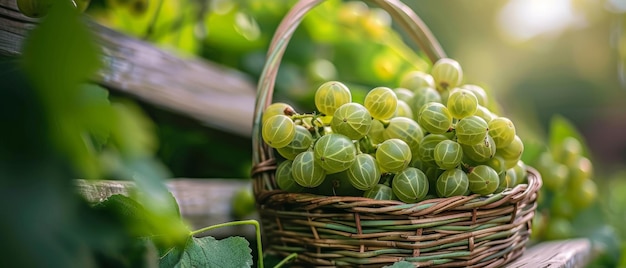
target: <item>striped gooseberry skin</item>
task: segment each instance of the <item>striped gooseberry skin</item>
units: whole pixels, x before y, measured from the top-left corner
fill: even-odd
[[[507,171],[503,173],[503,174],[499,176],[499,184],[496,190],[495,189],[495,193],[499,193],[507,189],[510,189],[517,185],[517,179],[515,171],[512,169],[507,169]]]
[[[474,115],[478,107],[478,100],[476,96],[470,91],[462,88],[458,88],[451,91],[446,103],[449,111],[454,118],[461,119],[470,116]]]
[[[495,155],[493,157],[486,161],[480,164],[486,165],[492,168],[499,175],[505,172],[506,168],[504,159],[501,156]]]
[[[392,188],[393,192],[398,199],[406,203],[415,203],[423,200],[428,193],[429,189],[429,183],[427,177],[424,172],[416,168],[412,167],[408,167],[395,175],[392,182]]]
[[[515,138],[516,132],[515,126],[511,120],[505,117],[497,117],[493,119],[488,123],[489,132],[488,130],[489,134],[493,138],[497,148],[503,148],[511,144]]]
[[[486,165],[479,165],[472,168],[468,175],[469,185],[470,191],[481,195],[488,195],[494,193],[497,189],[499,185],[499,177],[496,171],[492,168]]]
[[[465,156],[469,158],[469,159],[478,163],[485,162],[492,158],[496,155],[496,150],[495,143],[491,137],[491,136],[487,135],[482,142],[473,145],[469,145],[461,144],[463,151]]]
[[[449,139],[445,136],[440,134],[431,134],[426,136],[420,141],[420,145],[418,149],[418,157],[423,164],[430,166],[437,166],[434,156],[435,147],[441,142]]]
[[[400,87],[398,88],[394,88],[393,90],[397,97],[398,101],[403,101],[408,103],[410,99],[414,97],[414,92],[411,90],[406,88]]]
[[[454,169],[446,170],[440,175],[436,183],[436,191],[439,197],[448,197],[464,195],[468,191],[469,181],[467,175],[460,169]]]
[[[461,84],[463,77],[463,72],[461,67],[459,63],[453,59],[447,58],[442,58],[437,61],[433,66],[431,71],[431,75],[433,76],[437,90],[442,91],[448,90],[456,87]]]
[[[492,120],[497,117],[494,113],[493,113],[487,108],[481,105],[478,105],[477,109],[474,115],[479,117],[483,119],[488,123]]]
[[[312,135],[309,130],[304,127],[300,125],[295,125],[295,135],[293,139],[287,146],[276,149],[279,154],[289,160],[293,160],[300,153],[308,150],[313,143],[314,139]]]
[[[356,149],[352,140],[344,135],[336,133],[329,133],[319,138],[314,146],[314,154],[316,159],[322,168],[329,174],[340,172],[348,169],[355,159],[356,155]]]
[[[412,71],[405,74],[401,79],[399,84],[401,88],[405,88],[411,90],[415,90],[426,87],[435,88],[435,83],[434,78],[430,74],[420,71]]]
[[[312,188],[312,193],[329,196],[363,196],[364,191],[357,189],[351,184],[347,175],[347,169],[346,171],[330,174],[328,174],[321,185],[313,189]]]
[[[298,184],[294,179],[292,172],[292,165],[293,161],[287,160],[280,163],[277,167],[275,175],[275,180],[277,184],[280,189],[289,192],[294,192],[296,193],[304,191],[304,187]]]
[[[420,126],[424,128],[427,132],[435,134],[442,134],[448,131],[452,126],[452,117],[446,106],[440,103],[436,102],[429,102],[424,105],[420,110],[418,117],[418,122]]]
[[[289,116],[296,113],[293,107],[290,105],[286,103],[280,102],[276,102],[271,104],[264,110],[262,117],[262,124],[270,117],[276,115],[285,115]]]
[[[351,102],[342,105],[335,111],[330,125],[333,131],[336,133],[342,134],[353,140],[357,140],[367,135],[372,125],[372,118],[368,110],[361,104]]]
[[[304,187],[311,188],[319,186],[324,180],[326,176],[326,172],[319,164],[312,151],[306,151],[301,153],[293,160],[292,165],[292,175],[295,181],[300,185]]]
[[[396,114],[395,112],[394,117],[404,117],[412,119],[414,118],[413,112],[410,106],[406,101],[402,100],[398,100]]]
[[[459,166],[463,158],[463,151],[460,144],[454,141],[450,140],[445,140],[440,142],[435,146],[434,151],[434,159],[438,167],[442,169],[451,169]]]
[[[266,120],[262,127],[262,138],[270,147],[275,148],[279,148],[287,146],[294,138],[296,134],[295,125],[291,118],[285,115],[274,115]]]
[[[396,197],[394,196],[392,188],[386,185],[382,184],[378,184],[376,185],[370,189],[364,192],[363,196],[369,198],[379,200],[392,200]]]
[[[395,113],[397,109],[397,97],[393,90],[387,87],[376,87],[368,92],[364,99],[364,105],[370,113],[374,119],[386,120],[392,117]]]
[[[350,183],[357,189],[365,191],[370,189],[379,183],[381,175],[381,171],[375,158],[368,154],[358,154],[355,159],[351,166],[347,169],[346,174],[348,178]]]
[[[409,118],[403,117],[395,117],[390,120],[388,125],[385,129],[383,133],[384,139],[388,139],[395,138],[400,139],[407,143],[411,150],[412,154],[416,154],[420,143],[424,135],[422,128],[413,120]]]
[[[413,118],[419,118],[419,113],[424,105],[430,102],[435,102],[442,103],[442,99],[439,93],[432,87],[425,87],[414,90],[414,96],[410,99],[408,103],[411,108],[413,112]]]
[[[455,129],[457,140],[459,144],[474,145],[479,143],[484,140],[488,133],[488,125],[486,121],[481,118],[477,116],[470,116],[462,119],[457,122]]]
[[[336,109],[337,109],[342,105],[346,103],[350,103],[352,100],[351,93],[347,86],[341,82],[335,81],[329,81],[319,86],[315,93],[314,100],[316,108],[323,114],[328,115],[333,115]]]
[[[496,154],[502,156],[505,161],[505,166],[509,169],[514,167],[517,163],[517,161],[521,159],[522,154],[524,150],[524,145],[521,139],[516,135],[511,143],[511,144],[497,150]]]
[[[526,183],[527,181],[527,167],[523,160],[519,160],[516,165],[511,169],[515,170],[517,181],[519,183]],[[570,185],[573,185],[572,177],[572,170],[570,167],[570,173],[569,171],[570,177]]]
[[[407,167],[411,161],[412,157],[411,153],[410,148],[407,143],[399,139],[394,138],[386,140],[380,144],[379,144],[375,154],[377,160],[380,167],[383,172],[391,172],[393,173],[401,171]]]
[[[291,173],[295,182],[304,187],[311,188],[319,186],[323,182],[326,177],[326,171],[320,166],[318,162],[315,158],[312,151],[301,152],[291,164]]]
[[[486,106],[490,103],[489,102],[488,96],[485,90],[481,87],[477,85],[471,84],[465,84],[460,87],[466,89],[473,93],[476,97],[479,105]]]
[[[381,143],[385,140],[384,135],[385,127],[383,123],[379,120],[372,120],[372,126],[369,131],[368,136],[371,140],[372,142],[376,144]]]

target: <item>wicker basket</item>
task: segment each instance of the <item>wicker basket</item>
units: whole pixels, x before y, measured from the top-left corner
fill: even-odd
[[[259,82],[253,129],[253,165],[254,191],[262,222],[266,252],[286,256],[292,253],[298,253],[298,262],[306,266],[347,266],[378,267],[404,260],[421,267],[499,267],[521,255],[529,238],[532,219],[536,208],[536,196],[542,182],[539,174],[534,169],[529,168],[527,184],[521,184],[497,194],[484,197],[477,195],[432,199],[409,205],[399,201],[382,201],[362,197],[324,196],[300,193],[288,193],[278,189],[274,180],[276,164],[272,149],[262,142],[260,131],[260,123],[263,110],[271,103],[274,84],[280,61],[290,38],[305,14],[324,0],[304,0],[297,3],[285,17],[277,29],[269,49],[267,61]],[[390,13],[433,62],[445,55],[436,40],[413,11],[397,0],[371,0]]]

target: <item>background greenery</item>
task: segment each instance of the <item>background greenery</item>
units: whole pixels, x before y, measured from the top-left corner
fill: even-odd
[[[626,138],[618,134],[626,128],[622,122],[626,114],[621,103],[626,97],[623,68],[624,59],[623,6],[620,1],[565,0],[545,1],[502,1],[488,0],[479,2],[463,1],[438,2],[428,1],[408,2],[429,26],[450,56],[458,60],[463,66],[468,82],[484,86],[499,100],[503,113],[526,125],[520,130],[526,139],[545,139],[551,115],[562,114],[583,133],[597,162],[612,170],[620,169],[626,155]],[[275,99],[289,102],[304,110],[310,110],[312,90],[323,80],[340,79],[365,90],[376,85],[396,86],[400,75],[409,69],[428,69],[413,43],[403,44],[396,33],[389,33],[390,17],[376,8],[359,21],[349,18],[349,14],[364,12],[361,5],[352,3],[340,8],[339,1],[330,1],[309,14],[291,42],[280,70]],[[125,3],[129,1],[113,0],[93,3],[86,12],[105,25],[149,41],[183,55],[195,55],[243,71],[254,81],[258,79],[269,40],[280,19],[294,1],[217,0],[213,1],[165,1],[155,19],[159,1],[149,1],[145,11],[139,12]],[[224,162],[211,156],[211,147],[226,137],[205,128],[194,129],[193,122],[175,123],[181,119],[153,110],[148,112],[159,121],[159,135],[164,146],[158,154],[173,170],[175,175],[197,177],[247,177],[247,164],[242,162],[242,168],[232,168],[233,159],[246,159],[246,157],[226,155]],[[177,139],[169,138],[174,128],[200,134],[185,134]],[[225,169],[208,168],[206,163],[227,164]],[[177,142],[175,149],[166,149],[169,142]]]
[[[143,103],[134,102],[124,95],[82,82],[97,65],[89,46],[70,47],[56,40],[73,40],[77,43],[89,43],[90,36],[67,16],[41,31],[40,42],[29,41],[23,59],[1,59],[4,89],[0,104],[2,120],[9,127],[1,132],[0,169],[2,180],[3,229],[17,232],[5,232],[13,247],[4,253],[17,258],[16,264],[44,264],[48,256],[64,256],[68,259],[54,258],[58,267],[67,267],[63,261],[92,255],[96,259],[125,250],[122,245],[129,234],[121,232],[109,240],[90,236],[102,231],[98,213],[88,210],[81,199],[67,190],[75,177],[133,179],[155,191],[143,200],[146,204],[163,197],[162,179],[175,177],[216,178],[249,178],[251,146],[250,139],[202,126],[194,121]],[[513,119],[522,138],[530,144],[545,144],[549,136],[551,118],[558,113],[570,121],[585,140],[595,167],[595,179],[600,185],[599,201],[575,221],[576,235],[592,237],[597,244],[608,249],[593,265],[613,267],[625,256],[619,245],[626,240],[626,230],[622,223],[626,220],[626,108],[623,104],[626,99],[626,35],[625,4],[616,0],[542,0],[458,1],[407,1],[429,26],[450,56],[462,64],[467,82],[482,85],[501,103],[501,113]],[[429,64],[412,43],[405,44],[386,13],[358,2],[347,3],[331,0],[310,13],[293,38],[281,66],[274,99],[289,102],[301,111],[311,111],[313,89],[323,81],[337,79],[349,85],[359,100],[369,88],[382,85],[396,87],[401,74],[412,69],[428,70]],[[185,57],[200,57],[245,72],[251,81],[257,80],[263,65],[268,42],[281,18],[295,1],[231,0],[183,0],[179,1],[137,0],[99,0],[91,3],[85,14],[105,25],[145,40]],[[30,241],[44,240],[36,251],[41,255],[27,255]],[[17,203],[34,208],[25,212],[12,205]],[[49,226],[44,233],[35,232],[43,221]],[[64,67],[66,76],[59,78],[54,71]],[[166,210],[157,218],[174,215],[172,209]],[[94,254],[85,254],[75,248],[81,248]],[[90,215],[80,222],[78,215]],[[68,225],[78,231],[70,234]],[[64,32],[66,39],[58,39]]]
[[[518,132],[529,147],[547,146],[552,120],[557,114],[570,123],[588,149],[586,154],[594,163],[594,179],[599,185],[599,201],[573,219],[573,231],[569,235],[593,237],[595,242],[612,249],[610,255],[597,263],[601,266],[614,264],[619,257],[619,244],[626,236],[626,231],[619,222],[625,220],[623,200],[618,200],[626,184],[623,170],[626,160],[626,108],[623,104],[626,99],[626,34],[623,2],[612,0],[552,0],[460,1],[406,1],[432,30],[450,57],[459,61],[464,68],[465,82],[483,86],[500,104],[501,113],[516,122]],[[389,15],[374,7],[367,8],[362,2],[343,2],[330,0],[309,14],[295,34],[286,53],[279,72],[274,100],[285,101],[304,111],[313,111],[311,98],[315,88],[323,81],[337,79],[348,84],[358,99],[370,88],[381,85],[396,87],[402,74],[411,69],[428,70],[429,64],[414,44],[402,42],[402,32],[395,32]],[[280,19],[295,1],[222,0],[205,2],[190,0],[177,2],[165,1],[155,21],[158,5],[152,2],[143,13],[128,6],[112,4],[122,1],[106,1],[92,6],[87,12],[104,24],[185,55],[194,55],[246,72],[252,81],[258,80],[269,40]],[[159,127],[157,131],[161,144],[157,154],[176,176],[211,178],[215,177],[248,178],[250,152],[246,137],[233,137],[215,130],[197,127],[193,123],[149,107],[144,107]]]

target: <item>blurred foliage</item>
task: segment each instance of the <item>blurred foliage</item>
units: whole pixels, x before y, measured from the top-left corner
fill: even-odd
[[[624,69],[620,67],[625,37],[623,5],[611,0],[567,0],[550,2],[509,0],[499,1],[491,0],[478,3],[460,2],[452,6],[437,2],[408,2],[431,28],[449,55],[465,66],[467,82],[482,86],[498,99],[504,113],[516,122],[524,122],[520,130],[523,139],[540,141],[546,138],[550,118],[555,114],[561,114],[575,125],[588,141],[592,152],[604,166],[619,170],[626,157],[626,140],[602,131],[604,124],[623,131],[626,126],[618,123],[623,116],[619,100],[626,97],[619,80]],[[298,109],[309,111],[313,89],[323,81],[337,79],[347,83],[355,93],[357,102],[368,88],[383,85],[396,88],[399,77],[409,69],[427,69],[428,65],[414,44],[401,42],[402,32],[395,32],[389,15],[375,7],[367,7],[363,2],[331,0],[313,10],[294,34],[281,65],[274,99],[289,102]],[[138,11],[132,1],[102,0],[93,2],[87,13],[103,24],[171,50],[181,55],[198,56],[246,72],[253,82],[257,80],[263,65],[268,43],[281,19],[295,1],[223,0],[145,1],[146,7]],[[158,154],[168,166],[186,159],[193,172],[174,171],[175,176],[200,177],[247,177],[249,162],[244,161],[229,172],[213,172],[210,162],[220,162],[208,149],[201,158],[196,151],[186,155],[181,148],[175,156],[161,150]],[[250,159],[250,149],[233,142],[233,158]],[[161,124],[162,119],[151,115],[161,125],[180,132],[186,132],[188,127],[174,122]],[[198,143],[192,139],[180,138],[175,142],[192,152]],[[209,137],[206,144],[217,144],[222,135],[216,131],[216,137]],[[536,20],[523,19],[535,13]],[[171,139],[160,136],[164,144]]]
[[[621,241],[605,244],[613,246],[607,252],[619,252],[619,246],[626,236],[619,227],[624,219],[613,213],[616,196],[622,196],[626,193],[618,187],[626,178],[623,171],[626,160],[626,121],[623,101],[626,97],[626,6],[620,0],[503,1],[456,1],[454,5],[438,1],[408,2],[433,31],[449,55],[463,64],[467,82],[480,85],[496,98],[503,114],[515,121],[518,133],[526,143],[525,161],[534,164],[542,152],[554,146],[557,138],[574,137],[584,144],[584,156],[594,161],[594,180],[598,185],[598,193],[610,190],[619,194],[599,194],[599,200],[570,220],[576,236],[611,237]],[[287,102],[302,110],[309,111],[313,89],[323,81],[337,79],[346,82],[355,93],[357,102],[370,87],[383,85],[396,88],[398,78],[409,69],[429,69],[428,65],[413,44],[405,45],[385,12],[358,2],[329,1],[310,13],[296,32],[284,57],[278,77],[274,99]],[[165,2],[164,7],[155,17],[158,1],[154,1],[139,23],[134,23],[137,16],[114,5],[110,0],[95,6],[89,11],[96,19],[109,26],[185,54],[198,56],[246,72],[254,80],[258,79],[269,40],[280,20],[294,1],[229,0]],[[178,138],[176,160],[197,158],[185,156],[185,144],[198,147],[202,137]],[[552,125],[552,119],[559,114],[567,129],[580,130],[572,132]],[[158,154],[168,163],[172,163],[173,156],[163,150]],[[616,264],[620,255],[610,254],[605,263]],[[174,127],[171,136],[188,136],[179,134],[188,130]],[[213,172],[199,170],[190,175],[212,176]],[[240,147],[242,159],[249,159],[249,149]],[[210,156],[200,158],[207,163],[218,163],[216,159]],[[233,171],[234,176],[247,176],[245,172]],[[206,141],[208,151],[212,145],[216,141]],[[243,164],[234,170],[246,170]],[[182,5],[195,7],[183,10]]]
[[[189,231],[180,217],[176,203],[163,181],[171,175],[155,155],[157,141],[151,128],[152,122],[130,101],[110,99],[106,90],[98,86],[84,83],[99,67],[99,56],[92,35],[82,21],[79,12],[67,2],[60,1],[50,7],[47,14],[26,39],[22,58],[2,58],[0,72],[4,86],[0,93],[0,102],[2,122],[12,126],[0,132],[0,201],[3,211],[0,230],[4,245],[2,253],[3,264],[12,267],[99,267],[107,265],[115,267],[139,267],[157,262],[157,257],[151,261],[140,257],[158,248],[165,249],[184,244],[189,236]],[[74,182],[76,178],[91,179],[113,178],[133,180],[138,187],[131,195],[145,212],[131,214],[142,219],[142,225],[123,226],[118,223],[127,215],[121,210],[96,210],[76,192]],[[131,229],[143,231],[150,241],[140,241]]]
[[[526,143],[523,159],[541,173],[543,181],[543,186],[539,192],[537,213],[533,222],[532,237],[534,241],[554,240],[578,237],[586,237],[590,239],[594,247],[595,253],[603,257],[598,258],[610,266],[615,266],[622,242],[619,233],[615,228],[618,223],[611,219],[613,213],[607,213],[605,200],[601,196],[603,189],[598,189],[597,182],[602,179],[597,177],[596,167],[592,161],[584,139],[577,129],[566,119],[560,116],[553,116],[549,132],[550,138],[542,144]]]
[[[120,95],[111,96],[102,88],[80,83],[98,66],[84,29],[71,21],[76,15],[51,12],[27,46],[23,62],[3,59],[1,73],[9,89],[2,91],[2,118],[13,127],[1,132],[3,145],[0,149],[2,178],[21,178],[3,180],[2,206],[7,211],[20,217],[0,221],[17,232],[4,235],[15,247],[6,253],[17,257],[20,263],[45,262],[48,254],[102,242],[79,236],[91,230],[89,213],[79,198],[67,192],[72,178],[132,178],[149,192],[140,200],[168,208],[165,213],[174,213],[161,185],[152,181],[170,177],[249,177],[250,145],[247,139],[200,127],[196,123],[143,104],[136,105]],[[613,266],[626,258],[620,244],[626,242],[626,232],[623,228],[624,214],[626,146],[626,113],[623,101],[626,97],[626,6],[619,0],[507,1],[456,1],[454,5],[440,1],[408,2],[431,28],[449,55],[463,65],[469,83],[480,84],[499,100],[502,112],[515,121],[519,134],[535,157],[550,144],[550,137],[566,135],[550,133],[550,121],[558,113],[581,132],[575,136],[587,144],[587,153],[597,167],[594,179],[599,185],[599,200],[572,220],[578,234],[603,243],[608,248],[593,266]],[[314,88],[324,81],[336,79],[346,82],[351,88],[358,102],[369,88],[382,85],[396,87],[402,74],[408,70],[429,68],[429,64],[413,45],[404,43],[384,11],[361,3],[330,0],[310,13],[296,32],[281,64],[274,100],[290,102],[297,109],[309,111]],[[179,1],[139,0],[93,0],[87,13],[103,24],[171,50],[182,56],[198,56],[247,73],[254,82],[260,74],[269,41],[281,18],[295,1],[229,0],[183,0]],[[27,241],[43,239],[41,251],[29,252]],[[20,202],[38,209],[23,212],[10,205]],[[62,254],[70,259],[92,256],[68,250]],[[50,232],[35,231],[39,221],[48,223]],[[75,221],[79,214],[86,217],[86,222]],[[29,186],[33,181],[41,185],[37,190]],[[68,233],[65,227],[75,227],[76,232]],[[67,242],[64,247],[58,245],[59,238]]]

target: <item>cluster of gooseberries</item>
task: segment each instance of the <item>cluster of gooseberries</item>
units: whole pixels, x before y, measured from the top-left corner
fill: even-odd
[[[290,192],[308,192],[327,195],[339,195],[362,196],[382,200],[398,200],[408,203],[414,203],[428,198],[475,194],[489,195],[512,187],[526,179],[526,165],[520,160],[524,147],[511,120],[497,115],[488,108],[489,100],[485,90],[476,85],[462,84],[462,69],[457,61],[445,57],[434,64],[430,73],[412,71],[402,77],[399,88],[375,87],[366,94],[362,103],[353,102],[350,90],[345,84],[337,81],[324,82],[315,93],[316,113],[299,114],[287,103],[273,103],[266,108],[263,115],[261,132],[263,140],[281,156],[275,175],[277,187]]]
[[[571,238],[574,234],[574,229],[570,223],[580,212],[587,208],[596,200],[598,192],[597,187],[593,179],[593,165],[590,159],[584,156],[581,141],[574,137],[569,136],[552,146],[551,150],[547,150],[541,153],[534,164],[542,175],[544,187],[540,193],[538,203],[540,213],[536,214],[536,218],[533,222],[533,238],[550,240]]]

